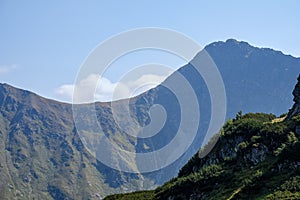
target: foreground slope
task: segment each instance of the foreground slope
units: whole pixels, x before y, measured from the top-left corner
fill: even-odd
[[[145,191],[129,194],[108,196],[106,200],[115,199],[228,199],[300,199],[300,144],[299,140],[300,136],[300,112],[299,108],[300,104],[300,75],[298,81],[293,93],[295,104],[288,114],[278,119],[272,114],[254,113],[243,115],[240,111],[236,116],[234,120],[229,120],[222,129],[217,143],[213,149],[206,157],[202,158],[201,154],[205,152],[206,146],[202,149],[181,169],[177,178],[174,178],[160,187],[153,191]]]

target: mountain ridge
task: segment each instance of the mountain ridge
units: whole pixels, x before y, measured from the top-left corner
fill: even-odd
[[[271,47],[266,47],[262,46],[260,47],[256,47],[256,46],[251,44],[248,42],[242,40],[238,40],[234,38],[230,38],[224,41],[219,41],[213,42],[205,46],[205,48],[210,47],[208,46],[213,46],[222,45],[227,43],[228,44],[232,44],[241,45],[241,47],[247,47],[249,49],[263,50],[268,51],[273,51],[273,53],[282,54],[282,55],[294,57],[294,58],[299,59],[300,57],[294,56],[291,54],[285,53],[279,50],[275,49]]]
[[[300,59],[300,57],[297,57],[290,54],[283,53],[282,51],[274,49],[270,47],[257,47],[245,41],[239,40],[232,38],[230,38],[224,41],[219,41],[213,42],[205,46],[204,49],[206,49],[206,50],[212,47],[221,46],[223,46],[229,44],[234,44],[241,47],[246,47],[246,49],[264,50],[267,51],[278,54],[286,56],[291,57],[294,59]],[[15,88],[18,89],[24,90],[35,94],[43,98],[50,100],[56,101],[62,103],[71,104],[71,102],[67,102],[60,100],[55,99],[50,97],[46,97],[36,92],[32,92],[30,89],[26,89],[21,87],[15,86],[13,84],[2,82],[3,83],[0,82],[1,85],[7,85]],[[90,102],[93,103],[110,103],[108,102],[103,102],[98,101],[94,102]],[[182,68],[181,66],[179,69]],[[142,94],[137,95],[138,96]]]

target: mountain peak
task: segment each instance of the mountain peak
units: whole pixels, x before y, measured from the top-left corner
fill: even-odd
[[[244,45],[249,46],[255,48],[248,43],[244,41],[237,41],[239,40],[232,38],[230,38],[228,39],[224,42],[225,41],[220,41],[214,42],[208,45],[207,46],[207,47],[212,46],[216,47],[217,46],[237,46]]]
[[[257,47],[252,45],[247,42],[243,41],[239,41],[233,38],[230,38],[225,41],[220,41],[214,42],[206,46],[205,48],[209,53],[212,52],[221,50],[224,51],[234,51],[234,53],[238,53],[241,55],[246,55],[246,57],[247,57],[254,52],[256,52],[261,55],[273,55],[271,56],[286,55],[280,51],[267,47]],[[287,56],[291,57],[291,55],[287,55]]]
[[[234,44],[239,44],[240,42],[235,39],[231,38],[229,39],[227,39],[225,43],[228,43],[231,44],[229,43]]]
[[[244,41],[239,41],[235,39],[227,39],[225,43],[225,44],[230,45],[232,45],[244,47],[248,47],[255,48],[255,47]]]
[[[249,55],[252,52],[256,50],[259,50],[259,48],[253,46],[248,43],[243,41],[239,41],[235,39],[231,38],[229,40],[228,38],[225,42],[223,41],[214,42],[206,46],[205,48],[208,52],[210,54],[214,54],[215,51],[219,52],[220,50],[223,52],[229,51],[233,53],[231,54],[241,55],[243,58],[245,55]]]

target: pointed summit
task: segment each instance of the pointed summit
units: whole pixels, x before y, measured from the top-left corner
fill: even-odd
[[[226,43],[239,44],[240,42],[235,39],[234,39],[230,38],[232,39],[228,39],[227,38]]]

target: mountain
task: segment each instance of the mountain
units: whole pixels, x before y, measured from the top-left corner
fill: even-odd
[[[139,179],[139,175],[126,175],[126,178],[119,172],[107,167],[95,159],[84,147],[76,131],[72,116],[72,109],[71,105],[43,98],[30,92],[14,88],[6,84],[0,84],[0,150],[0,193],[1,199],[79,199],[89,199],[102,197],[106,194],[118,192],[122,191],[126,191],[126,187],[120,187],[118,181],[126,181],[126,186],[131,190],[135,190],[141,188],[136,183],[130,184],[128,178],[133,182],[137,179]],[[105,116],[105,112],[106,104],[100,104],[104,111],[100,113]]]
[[[205,80],[203,76],[199,74],[199,67],[206,65],[205,54],[207,52],[215,63],[218,68],[223,79],[227,98],[226,118],[232,118],[241,110],[244,112],[258,112],[271,113],[279,115],[287,111],[292,104],[292,96],[291,92],[296,82],[296,78],[300,71],[300,59],[282,53],[271,49],[254,47],[245,42],[240,42],[233,39],[230,39],[225,42],[215,42],[205,47],[205,51],[199,52],[191,62],[179,69],[177,73],[183,76],[184,80],[180,81],[172,75],[163,82],[162,85],[174,85],[182,91],[185,91],[185,80],[189,83],[197,98],[200,110],[199,128],[193,141],[186,153],[170,166],[161,171],[161,177],[157,177],[156,173],[154,179],[159,184],[173,177],[177,172],[198,150],[202,145],[212,120],[212,105],[211,96],[215,95],[210,92]],[[146,107],[151,107],[152,104],[158,104],[164,106],[171,121],[167,121],[163,129],[153,137],[145,139],[137,139],[137,146],[140,151],[147,152],[153,151],[167,145],[174,137],[174,133],[179,129],[178,125],[180,118],[180,106],[191,108],[191,119],[197,109],[193,108],[193,104],[189,102],[181,106],[173,92],[162,86],[159,86],[139,96],[138,100],[149,99],[154,102]],[[211,136],[220,129],[222,125],[215,127],[215,131],[209,136]],[[220,110],[215,113],[220,115],[224,111]],[[191,129],[186,129],[187,133],[192,132]],[[148,149],[142,149],[145,145]],[[151,174],[147,176],[151,178]]]
[[[5,84],[0,84],[0,199],[24,198],[29,199],[35,198],[42,199],[94,199],[101,198],[109,194],[152,188],[163,183],[176,175],[181,167],[196,153],[203,142],[212,116],[210,93],[204,78],[200,75],[195,67],[195,63],[201,65],[202,51],[189,63],[170,76],[159,86],[131,99],[105,103],[85,104],[79,105],[80,115],[74,115],[72,105],[43,98],[28,91],[21,90]],[[263,112],[279,114],[286,111],[292,103],[291,92],[295,83],[296,77],[300,70],[300,59],[285,55],[280,52],[269,49],[256,48],[246,43],[230,39],[225,42],[212,43],[205,48],[217,65],[223,78],[227,97],[227,108],[226,117],[234,117],[237,112],[241,110],[248,112]],[[185,153],[181,155],[178,150],[194,127],[185,127],[183,135],[170,154],[160,157],[153,157],[153,164],[162,163],[173,158],[175,162],[164,168],[143,173],[143,168],[152,163],[143,162],[134,156],[122,157],[119,151],[112,150],[105,153],[91,151],[93,146],[106,146],[102,141],[94,138],[98,134],[109,138],[125,151],[136,152],[144,154],[161,149],[171,142],[180,128],[181,120],[186,120],[187,124],[198,125],[197,134]],[[139,138],[128,135],[119,124],[147,126],[156,120],[149,112],[150,108],[157,104],[164,108],[167,115],[165,124],[155,135],[149,138]],[[190,102],[181,103],[179,98],[185,95],[184,85],[188,82],[191,89],[194,93],[200,110]],[[95,155],[102,155],[106,153],[111,162],[121,167],[125,164],[129,172],[124,172],[107,166],[95,158]],[[112,105],[119,107],[129,106],[130,116],[120,117],[120,121],[116,123]],[[90,111],[84,108],[95,108],[97,125],[90,120]],[[143,134],[129,125],[130,134]],[[192,118],[200,111],[200,120]],[[187,116],[182,116],[182,109],[186,109]],[[82,141],[82,133],[89,136]],[[84,144],[92,148],[86,150]],[[178,74],[183,78],[178,80]],[[130,169],[136,172],[130,174]],[[78,124],[74,124],[74,117]]]
[[[243,115],[239,112],[233,120],[228,120],[219,133],[221,137],[216,137],[211,140],[218,138],[217,143],[212,150],[206,157],[202,158],[201,154],[207,149],[205,147],[199,150],[179,172],[178,177],[174,178],[155,190],[151,191],[143,191],[127,194],[122,194],[109,196],[105,199],[109,200],[144,199],[150,200],[151,199],[193,199],[197,200],[206,199],[208,200],[213,199],[227,200],[236,199],[266,199],[270,200],[285,199],[300,199],[300,157],[299,153],[300,149],[300,133],[299,129],[300,125],[300,110],[298,110],[300,104],[299,100],[300,94],[300,75],[297,84],[293,92],[295,102],[293,107],[288,113],[278,118],[272,114],[256,113],[250,113]]]
[[[299,73],[299,58],[295,58],[289,55],[284,55],[282,52],[273,50],[268,48],[260,48],[254,47],[245,42],[239,42],[233,39],[230,39],[225,42],[216,42],[204,47],[216,64],[221,74],[224,81],[226,91],[228,106],[227,117],[234,117],[237,112],[241,110],[245,112],[259,112],[272,113],[278,115],[287,111],[292,104],[292,96],[291,92],[296,83],[296,79]]]

